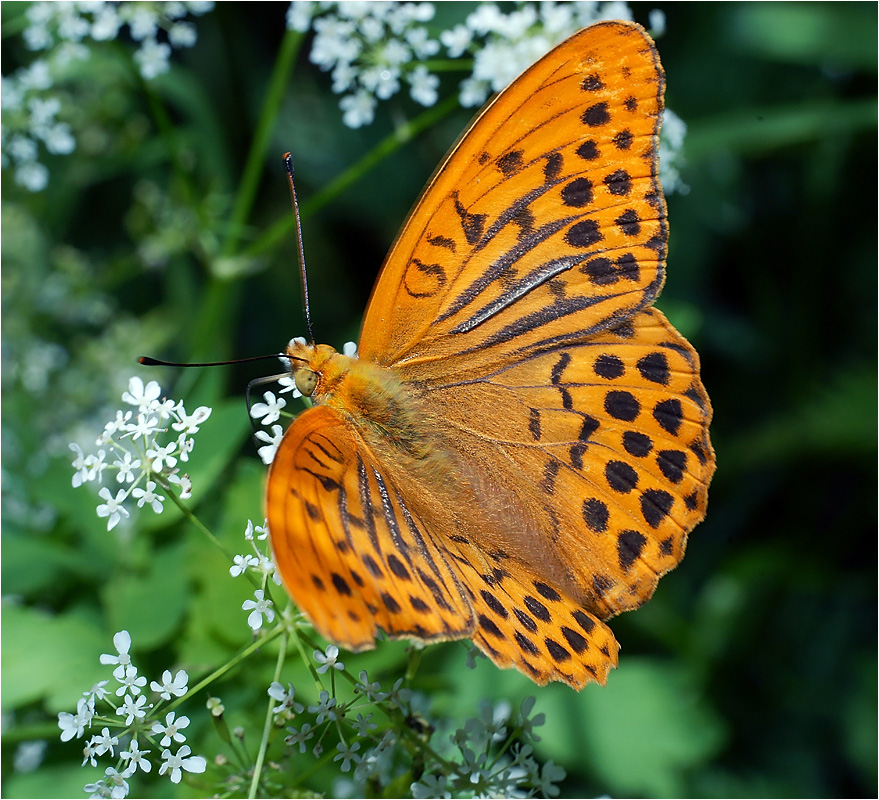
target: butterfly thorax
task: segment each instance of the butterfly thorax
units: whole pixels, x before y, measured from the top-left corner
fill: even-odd
[[[293,341],[286,350],[294,380],[307,388],[313,381],[313,390],[309,396],[316,405],[324,405],[334,410],[357,429],[366,442],[376,448],[392,447],[394,453],[431,480],[448,473],[450,457],[438,441],[435,430],[414,386],[401,380],[395,371],[369,361],[343,355],[329,345],[310,345]]]

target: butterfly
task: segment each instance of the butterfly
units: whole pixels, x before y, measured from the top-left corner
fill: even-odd
[[[576,33],[539,60],[483,109],[433,176],[385,261],[367,309],[356,359],[325,346],[292,341],[285,354],[297,388],[314,402],[286,430],[269,470],[266,513],[276,562],[288,593],[322,636],[354,652],[374,647],[377,634],[426,642],[470,638],[498,667],[517,669],[539,684],[560,680],[578,689],[590,682],[604,683],[618,659],[618,645],[605,620],[649,600],[660,576],[680,563],[690,530],[704,518],[714,457],[707,433],[712,409],[700,379],[698,354],[652,304],[663,284],[667,237],[666,206],[657,175],[658,135],[663,109],[664,75],[655,46],[640,25],[605,21]]]

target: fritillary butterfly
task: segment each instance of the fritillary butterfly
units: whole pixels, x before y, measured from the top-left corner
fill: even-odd
[[[298,387],[316,403],[289,426],[270,469],[266,509],[277,563],[290,594],[323,636],[353,651],[372,648],[379,627],[390,636],[432,641],[469,637],[500,667],[514,667],[541,685],[557,679],[579,689],[589,681],[603,682],[617,662],[618,644],[604,620],[646,602],[661,576],[681,561],[689,532],[704,517],[714,457],[707,433],[712,409],[699,377],[698,355],[652,304],[663,284],[667,234],[665,204],[656,170],[665,77],[654,45],[642,28],[630,22],[603,22],[577,33],[537,62],[486,107],[440,166],[386,259],[364,319],[358,358],[347,358],[326,345],[291,344],[286,352]]]

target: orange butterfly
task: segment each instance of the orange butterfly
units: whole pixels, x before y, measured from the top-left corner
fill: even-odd
[[[665,77],[654,45],[643,29],[632,23],[604,22],[581,31],[548,53],[486,107],[438,169],[387,258],[366,313],[357,358],[347,358],[328,346],[291,343],[287,351],[297,388],[316,403],[288,427],[270,469],[266,510],[276,560],[288,592],[323,636],[353,651],[372,648],[379,627],[390,636],[432,641],[469,637],[500,667],[514,667],[540,684],[559,679],[578,689],[591,680],[603,683],[617,661],[618,645],[604,619],[641,605],[684,554],[688,533],[704,517],[714,457],[707,433],[712,409],[699,377],[699,356],[652,305],[663,284],[667,234],[665,204],[656,170]]]

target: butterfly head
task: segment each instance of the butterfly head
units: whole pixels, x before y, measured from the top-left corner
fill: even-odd
[[[313,398],[317,401],[326,392],[327,382],[338,370],[336,362],[340,357],[335,349],[328,345],[312,345],[298,339],[290,342],[286,350],[286,356],[289,362],[288,367],[292,375],[296,388],[303,396]]]

